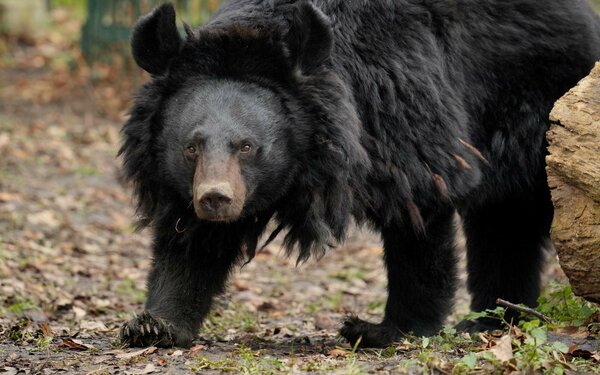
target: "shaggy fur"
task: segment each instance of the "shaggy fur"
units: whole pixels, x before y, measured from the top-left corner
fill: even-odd
[[[453,215],[457,209],[463,219],[468,249],[469,290],[473,293],[473,310],[494,308],[496,298],[534,305],[538,294],[543,245],[547,242],[552,210],[544,165],[546,131],[551,104],[589,71],[600,54],[600,21],[584,1],[539,0],[369,0],[234,0],[226,2],[208,24],[194,31],[187,27],[185,40],[176,32],[174,7],[164,4],[136,24],[131,47],[137,63],[154,76],[138,93],[123,133],[124,174],[134,183],[141,225],[154,228],[154,262],[149,278],[145,313],[122,326],[121,337],[129,345],[189,346],[216,294],[222,292],[231,268],[245,257],[251,259],[271,218],[279,224],[270,239],[283,230],[288,253],[297,248],[299,262],[342,242],[351,217],[382,231],[389,292],[383,323],[373,324],[352,317],[343,324],[341,335],[364,346],[383,346],[401,338],[403,333],[435,334],[451,309],[455,283]],[[185,135],[196,130],[227,143],[226,134],[243,131],[263,144],[250,159],[240,159],[207,141],[201,155],[218,154],[239,164],[247,193],[241,215],[223,223],[198,219],[191,204],[195,168],[178,155]],[[461,322],[460,329],[475,331],[492,327],[489,321]],[[232,92],[239,96],[244,116],[235,117],[237,102],[210,98],[225,98]],[[244,123],[252,115],[264,118],[263,126]]]

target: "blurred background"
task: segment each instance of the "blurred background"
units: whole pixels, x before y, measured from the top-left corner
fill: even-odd
[[[101,113],[115,119],[129,103],[127,96],[132,87],[140,83],[141,73],[130,58],[129,39],[131,27],[137,18],[162,2],[158,0],[0,0],[0,68],[29,67],[53,72],[53,87],[40,87],[35,94],[40,101],[51,101],[70,92],[64,91],[65,85],[85,84],[88,90],[98,88],[95,95],[102,100],[97,104]],[[222,0],[174,0],[179,16],[178,25],[183,21],[196,26],[206,21]],[[599,10],[600,0],[589,0]]]
[[[48,102],[71,93],[63,90],[68,86],[85,83],[88,90],[105,86],[96,93],[103,100],[98,103],[100,112],[114,118],[127,106],[131,87],[140,83],[141,73],[131,59],[129,48],[130,30],[136,19],[162,2],[157,0],[0,0],[0,68],[32,68],[53,72],[53,86],[40,88],[34,95],[42,102]],[[182,20],[192,25],[203,24],[217,8],[221,0],[175,0],[180,26]],[[115,89],[106,89],[105,84]]]

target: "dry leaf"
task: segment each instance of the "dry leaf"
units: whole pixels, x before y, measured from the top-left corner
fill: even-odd
[[[27,216],[27,220],[28,224],[35,226],[39,226],[46,227],[50,229],[54,229],[58,228],[60,224],[54,212],[50,210],[47,210],[39,212],[30,214]]]
[[[144,369],[138,370],[133,370],[125,371],[125,374],[130,375],[141,375],[148,374],[152,373],[156,371],[156,366],[155,368],[154,364],[149,363],[151,364],[147,364]]]
[[[580,327],[570,326],[568,327],[560,328],[556,330],[556,333],[559,334],[567,335],[572,338],[585,339],[589,336],[589,332],[587,331],[586,327]]]
[[[76,319],[78,319],[78,320],[84,317],[87,313],[85,310],[79,307],[75,306],[74,305],[72,309],[75,314]]]
[[[159,357],[156,359],[156,363],[160,366],[166,366],[167,362],[163,357]]]
[[[84,320],[80,322],[80,329],[83,330],[101,332],[108,332],[109,330],[102,321],[88,321]]]
[[[192,356],[196,356],[200,351],[205,349],[207,347],[204,345],[199,344],[197,345],[196,345],[190,349],[188,355],[194,357]]]
[[[504,335],[500,339],[496,341],[496,346],[492,347],[488,351],[494,354],[497,359],[503,362],[509,361],[513,358],[512,345],[511,343],[512,339],[510,335]]]
[[[116,358],[121,359],[129,359],[137,357],[155,353],[159,350],[158,349],[157,347],[152,346],[144,349],[133,352],[120,353],[115,355]]]
[[[242,282],[238,281],[235,281],[233,284],[233,286],[236,290],[241,291],[245,291],[250,289],[250,287],[246,284]]]
[[[82,343],[78,340],[75,340],[67,337],[63,337],[62,340],[62,344],[73,350],[82,350],[82,351],[91,349],[95,348],[91,345],[87,345]]]
[[[42,322],[38,325],[44,337],[53,337],[56,335],[47,322]]]
[[[8,133],[1,133],[0,136],[0,148],[1,148],[9,144],[10,142],[10,137]]]
[[[348,355],[348,352],[344,350],[336,348],[328,352],[328,355],[334,357],[344,357]]]
[[[18,201],[22,199],[22,197],[21,195],[17,193],[1,192],[0,193],[0,202],[7,202]]]
[[[568,349],[568,353],[570,354],[572,353],[579,348],[579,344],[577,343],[575,343],[571,345]]]

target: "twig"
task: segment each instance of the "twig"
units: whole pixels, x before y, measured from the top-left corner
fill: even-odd
[[[495,304],[502,306],[530,315],[534,316],[542,320],[547,323],[551,323],[551,319],[547,316],[530,308],[511,303],[502,299],[497,299]]]

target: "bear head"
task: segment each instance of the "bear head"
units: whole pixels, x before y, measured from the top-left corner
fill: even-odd
[[[137,64],[152,75],[151,80],[140,89],[123,130],[124,142],[120,152],[123,156],[125,174],[134,184],[143,224],[173,226],[172,220],[182,220],[189,225],[201,228],[203,223],[216,222],[243,225],[247,251],[253,256],[258,238],[272,217],[280,224],[271,237],[286,229],[285,243],[289,251],[298,244],[300,261],[342,240],[350,217],[355,210],[358,191],[370,165],[363,143],[365,138],[349,90],[331,67],[333,32],[327,17],[308,1],[288,1],[283,4],[266,7],[262,15],[250,14],[243,9],[218,15],[196,33],[186,26],[187,38],[181,38],[175,23],[175,10],[171,4],[163,5],[139,20],[133,30],[132,51]]]

